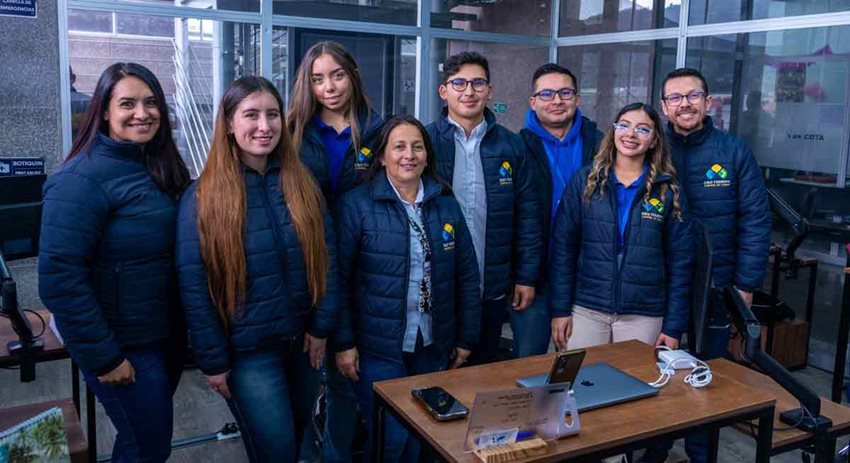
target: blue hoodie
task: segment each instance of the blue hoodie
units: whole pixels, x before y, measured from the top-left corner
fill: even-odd
[[[573,119],[573,123],[569,131],[562,141],[558,139],[542,127],[534,111],[529,109],[526,115],[525,127],[540,137],[548,158],[553,181],[551,217],[554,217],[557,210],[559,201],[562,197],[567,184],[572,175],[582,167],[583,141],[581,134],[582,130],[582,112],[577,108]]]

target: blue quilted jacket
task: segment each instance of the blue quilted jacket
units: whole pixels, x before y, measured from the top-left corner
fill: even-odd
[[[242,307],[230,321],[227,332],[210,297],[206,267],[201,256],[197,220],[196,183],[189,187],[181,199],[178,222],[176,263],[178,269],[180,293],[185,308],[192,345],[199,367],[207,375],[218,374],[229,370],[232,354],[290,342],[306,331],[318,338],[327,338],[337,327],[339,296],[333,223],[328,213],[324,215],[325,237],[329,253],[330,269],[328,275],[326,295],[317,307],[312,307],[303,252],[279,184],[280,165],[271,159],[265,175],[243,166],[243,174],[247,196],[247,208],[243,236],[247,267],[247,293]]]
[[[528,152],[520,137],[497,123],[494,115],[488,108],[485,112],[487,130],[481,143],[480,152],[486,186],[487,212],[483,283],[485,300],[492,300],[506,295],[512,288],[512,283],[528,286],[535,286],[539,277],[542,252],[542,218],[545,214],[541,208]],[[447,119],[447,109],[443,109],[442,116],[426,127],[435,149],[438,176],[452,185],[455,160],[455,128]],[[509,169],[502,169],[507,162]]]
[[[741,290],[752,291],[760,286],[766,269],[772,224],[767,194],[762,174],[752,152],[744,143],[725,132],[714,128],[712,121],[708,116],[702,129],[686,136],[679,135],[668,125],[667,133],[679,182],[688,199],[690,217],[701,222],[709,234],[714,253],[713,283],[719,286],[735,285]]]
[[[671,178],[659,175],[652,187],[649,201],[645,199],[646,186],[642,186],[634,199],[624,237],[622,264],[618,263],[617,247],[618,229],[618,206],[613,181],[607,178],[602,200],[598,189],[588,202],[584,200],[584,191],[591,166],[584,166],[570,181],[559,206],[553,229],[550,268],[551,312],[554,317],[570,316],[573,305],[613,314],[629,314],[663,317],[662,333],[679,338],[688,328],[690,308],[690,290],[693,267],[693,240],[688,223],[673,217],[673,192],[669,187],[662,198],[658,186],[671,183]],[[680,201],[683,211],[686,206],[682,195]]]
[[[375,148],[383,119],[376,113],[372,110],[368,114],[364,112],[358,116],[361,146],[356,154],[351,144],[344,158],[339,178],[338,191],[340,195],[366,180],[371,163],[374,156],[371,150]],[[331,178],[328,168],[328,156],[320,135],[312,119],[305,127],[300,154],[301,160],[313,174],[329,204],[333,204],[334,193],[331,186]]]
[[[339,265],[344,289],[350,303],[342,311],[336,350],[341,351],[356,345],[361,352],[401,362],[405,329],[410,252],[409,224],[405,208],[382,171],[369,183],[361,185],[342,197],[336,206],[339,258]],[[424,198],[421,206],[422,220],[432,251],[431,269],[432,287],[432,322],[436,348],[441,355],[449,353],[454,347],[472,348],[478,340],[481,316],[478,267],[471,239],[459,206],[449,190],[427,175],[423,176]]]
[[[180,317],[173,263],[174,236],[178,202],[158,189],[146,169],[144,145],[118,142],[99,134],[89,151],[80,153],[49,178],[45,184],[39,259],[39,295],[52,314],[71,354],[81,367],[100,375],[110,372],[124,360],[123,349],[145,347],[165,340],[173,326],[169,321],[174,316]]]

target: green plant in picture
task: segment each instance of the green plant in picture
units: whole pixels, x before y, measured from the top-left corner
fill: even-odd
[[[61,414],[55,414],[48,417],[34,426],[32,430],[32,435],[38,446],[42,455],[49,458],[54,459],[68,454],[67,443],[63,427],[63,418]]]

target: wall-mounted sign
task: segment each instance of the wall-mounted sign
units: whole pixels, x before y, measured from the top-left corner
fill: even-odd
[[[12,16],[33,18],[37,18],[37,0],[0,0],[0,16]]]
[[[506,112],[507,108],[507,103],[499,102],[494,102],[493,105],[493,111],[494,113],[503,114]]]
[[[0,177],[23,176],[28,176],[43,175],[46,173],[45,168],[45,160],[42,158],[0,158]]]

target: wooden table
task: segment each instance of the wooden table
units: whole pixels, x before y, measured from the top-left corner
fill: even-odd
[[[814,435],[796,428],[788,428],[788,425],[779,421],[779,414],[788,410],[799,408],[801,403],[768,376],[733,362],[713,360],[708,362],[713,371],[733,378],[740,383],[757,388],[773,396],[776,400],[776,412],[771,449],[771,454],[775,455],[795,449],[799,449],[814,445],[816,453],[816,462],[822,461],[832,463],[835,450],[835,442],[838,437],[850,434],[850,408],[837,404],[826,399],[821,399],[821,415],[832,420],[832,425],[821,439],[816,439]],[[753,431],[748,425],[742,424],[734,426],[740,431],[749,434]]]
[[[73,463],[85,463],[89,461],[86,443],[74,404],[70,399],[52,401],[0,409],[0,430],[8,429],[13,426],[55,406],[62,408],[64,422],[64,430],[67,438],[69,454]]]
[[[47,325],[51,316],[47,310],[35,310],[45,323],[44,331],[40,337],[44,343],[44,350],[36,353],[35,358],[36,363],[59,360],[70,359],[70,354],[63,344],[59,341]],[[20,358],[8,352],[7,343],[19,339],[8,319],[0,318],[0,368],[20,366]],[[89,450],[89,461],[96,461],[96,423],[95,418],[96,414],[94,394],[86,387],[87,418],[86,423],[90,443]],[[80,384],[79,371],[72,359],[71,365],[72,375],[72,400],[76,411],[76,415],[80,417]],[[42,322],[35,314],[25,312],[33,329],[34,334],[38,334],[41,330]]]
[[[592,460],[645,448],[654,443],[683,437],[696,431],[709,431],[711,436],[709,461],[716,461],[720,428],[745,420],[757,420],[757,461],[767,463],[770,457],[775,403],[774,395],[738,382],[723,371],[718,371],[709,387],[697,390],[682,382],[682,372],[676,375],[657,396],[581,413],[581,433],[552,442],[547,454],[534,461]],[[416,387],[441,386],[467,406],[471,406],[477,391],[514,388],[516,378],[548,372],[554,355],[549,354],[375,383],[375,404],[376,441],[382,441],[385,413],[390,413],[446,461],[476,462],[474,455],[463,451],[467,420],[441,423],[430,417],[411,397],[410,390]],[[657,380],[658,371],[654,364],[653,348],[636,340],[588,348],[584,364],[606,362],[645,381]],[[383,442],[376,442],[375,451],[380,460]],[[732,363],[725,360],[716,360],[715,364]]]

